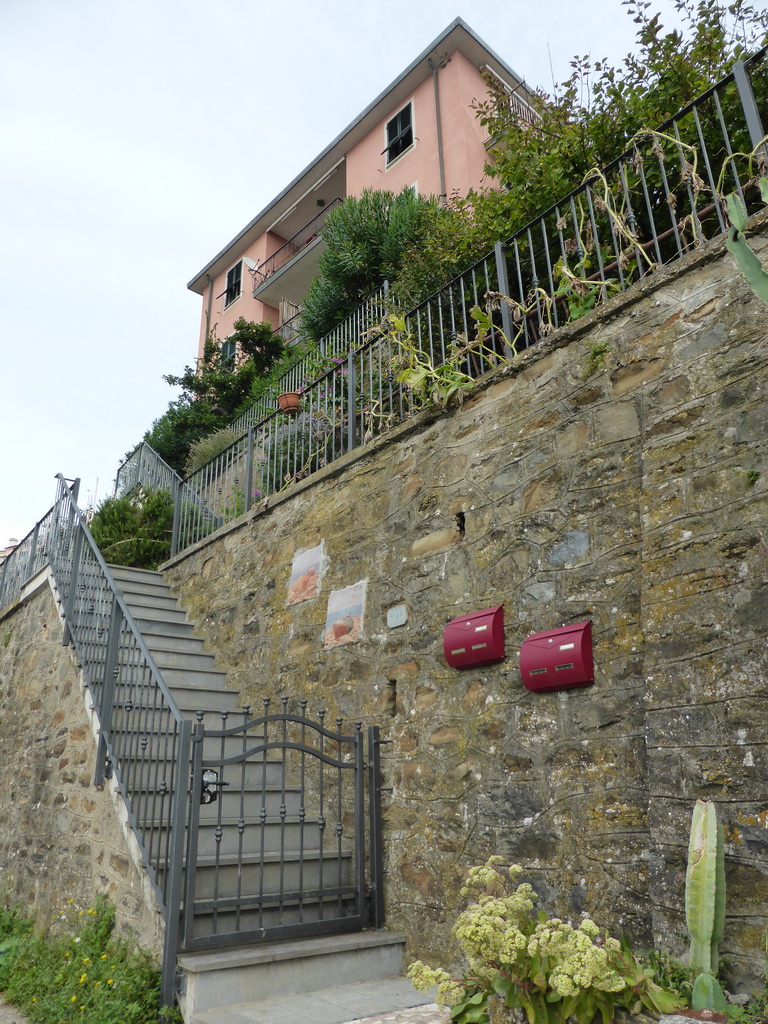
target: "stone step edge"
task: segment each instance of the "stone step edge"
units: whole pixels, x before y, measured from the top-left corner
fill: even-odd
[[[335,953],[395,945],[405,946],[406,935],[382,931],[354,932],[343,935],[268,943],[227,950],[179,954],[178,965],[186,972],[195,974],[241,967],[323,956],[331,956]]]

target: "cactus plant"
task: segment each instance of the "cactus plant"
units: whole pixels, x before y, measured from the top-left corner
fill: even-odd
[[[694,985],[692,1000],[695,1009],[725,1009],[725,998],[714,976],[718,966],[718,944],[723,933],[725,913],[725,875],[722,831],[718,823],[715,805],[708,801],[698,800],[693,812],[688,857],[685,898],[686,920],[691,938],[689,958],[692,967],[700,972]]]
[[[747,214],[743,202],[736,193],[727,196],[727,207],[732,226],[727,233],[726,246],[735,259],[753,291],[763,301],[768,303],[768,274],[763,268],[760,260],[747,243],[743,233],[747,222]],[[768,204],[768,178],[762,178],[759,183],[762,199]]]

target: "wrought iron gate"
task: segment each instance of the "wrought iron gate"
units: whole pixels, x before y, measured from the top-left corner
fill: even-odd
[[[280,698],[280,711],[270,714],[268,699],[264,699],[264,715],[234,726],[210,729],[200,720],[194,728],[184,893],[181,918],[181,948],[187,950],[379,927],[383,924],[382,902],[378,730],[369,727],[367,749],[361,723],[345,735],[341,718],[335,720],[335,730],[326,727],[324,711],[315,720],[307,716],[307,700],[299,701],[299,713],[289,713],[288,698]]]

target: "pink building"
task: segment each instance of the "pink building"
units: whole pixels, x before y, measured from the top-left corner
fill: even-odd
[[[190,281],[189,288],[203,297],[199,347],[200,354],[208,330],[215,325],[217,336],[224,344],[238,317],[256,321],[270,320],[288,341],[293,337],[292,319],[298,314],[304,294],[314,276],[323,244],[320,233],[327,214],[345,196],[358,195],[367,187],[398,192],[408,185],[424,195],[447,195],[487,184],[483,170],[488,139],[471,106],[488,94],[483,74],[493,74],[509,91],[512,102],[527,116],[527,89],[518,75],[458,18],[396,78],[327,148]]]

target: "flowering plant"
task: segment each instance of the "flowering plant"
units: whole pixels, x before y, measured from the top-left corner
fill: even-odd
[[[594,922],[585,918],[577,927],[541,912],[533,914],[537,895],[528,883],[513,885],[523,869],[513,864],[506,879],[497,869],[503,858],[493,857],[483,866],[472,868],[461,894],[473,900],[459,916],[453,930],[469,964],[469,973],[459,980],[442,969],[433,970],[419,961],[410,966],[409,976],[416,987],[424,991],[437,984],[437,1003],[451,1007],[453,1021],[487,1023],[487,997],[497,993],[508,1007],[524,1011],[530,1024],[557,1024],[573,1017],[578,1024],[589,1024],[599,1012],[605,1024],[613,1020],[615,1008],[621,1006],[636,1014],[643,1008],[655,1014],[668,1013],[682,1004],[678,994],[653,982],[651,970],[643,967],[629,950],[600,930]]]

